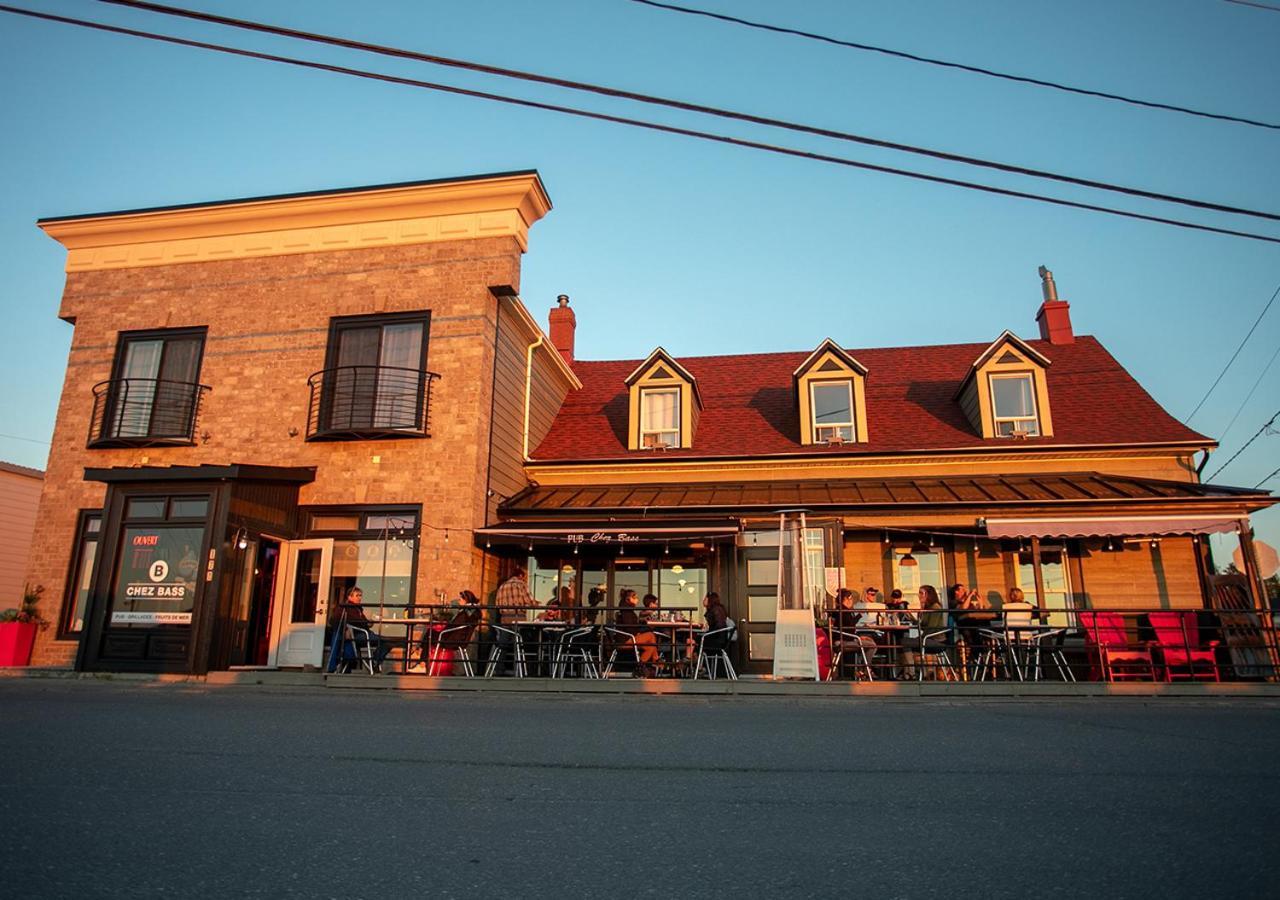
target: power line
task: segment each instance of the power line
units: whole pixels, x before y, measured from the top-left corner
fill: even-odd
[[[1162,102],[1145,100],[1108,92],[1072,86],[1039,78],[1008,73],[977,66],[929,57],[905,51],[841,39],[806,31],[749,20],[735,16],[653,0],[630,0],[641,5],[689,15],[703,17],[760,30],[800,37],[842,47],[872,52],[907,60],[1081,95],[1116,101],[1138,106],[1175,112],[1205,118],[1276,130],[1280,130],[1280,124],[1225,114],[1214,113]]]
[[[0,433],[0,438],[4,438],[38,444],[47,445],[51,443],[50,441],[30,438],[16,435]]]
[[[1220,433],[1219,440],[1224,440],[1234,424],[1276,360],[1280,355],[1280,344],[1277,348],[1240,405],[1225,429]]]
[[[1005,188],[836,156],[648,121],[409,78],[248,50],[8,6],[0,4],[0,11],[23,16],[176,45],[226,53],[232,55],[435,91],[633,127],[858,169],[893,175],[930,183],[947,185],[991,194],[1035,201],[1061,207],[1078,209],[1197,231],[1219,234],[1280,245],[1280,237],[1219,227]]]
[[[1205,480],[1210,482],[1237,458],[1260,436],[1273,424],[1280,415],[1280,411],[1276,412],[1239,450],[1212,474]]]
[[[1260,488],[1268,481],[1280,473],[1280,468],[1277,468],[1257,483],[1254,487],[1255,489]]]
[[[480,73],[541,84],[775,128],[907,153],[962,164],[1208,210],[1280,221],[1280,214],[1188,198],[980,158],[831,129],[584,82],[326,35],[140,0],[98,0],[103,3],[219,25]]]
[[[1188,425],[1219,384],[1246,344],[1280,293],[1280,284],[1275,291],[1239,345],[1213,383],[1185,421]]]
[[[1280,7],[1268,4],[1257,2],[1253,0],[1225,0],[1225,2],[1232,3],[1239,5],[1275,12],[1280,12]]]

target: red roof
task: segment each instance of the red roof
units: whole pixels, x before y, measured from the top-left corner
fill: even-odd
[[[628,390],[623,380],[641,361],[576,361],[572,367],[584,386],[567,397],[548,434],[532,454],[534,461],[759,456],[819,452],[841,455],[1011,446],[1010,439],[984,439],[976,432],[953,397],[974,362],[989,343],[849,350],[869,370],[866,382],[869,442],[835,447],[801,445],[798,409],[792,375],[811,351],[684,358],[678,360],[697,380],[704,404],[691,450],[631,451],[627,449]],[[1054,435],[1017,441],[1017,446],[1137,444],[1178,442],[1213,443],[1169,415],[1092,336],[1078,336],[1073,344],[1054,345],[1040,340],[1026,342],[1051,361],[1047,371]]]

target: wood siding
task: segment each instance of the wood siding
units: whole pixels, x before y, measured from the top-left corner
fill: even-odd
[[[20,604],[28,560],[42,487],[43,479],[0,469],[0,608],[16,607]],[[54,603],[47,596],[42,611],[47,619],[55,615]]]
[[[1126,545],[1123,551],[1103,552],[1099,540],[1086,541],[1081,563],[1084,583],[1083,593],[1088,606],[1095,608],[1199,608],[1204,605],[1195,558],[1195,550],[1191,537],[1163,538],[1153,549],[1148,541]],[[1081,585],[1072,585],[1079,594]]]

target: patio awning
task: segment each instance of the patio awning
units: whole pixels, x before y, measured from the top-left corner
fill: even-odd
[[[544,524],[532,525],[511,524],[475,529],[477,539],[490,539],[496,542],[532,540],[543,542],[561,542],[579,544],[620,544],[726,538],[737,534],[740,528],[736,521],[721,520],[713,522],[628,523],[624,521],[601,523]]]
[[[1008,538],[1052,537],[1058,538],[1079,537],[1136,537],[1206,534],[1235,532],[1238,527],[1239,517],[1203,515],[1186,515],[1182,516],[1137,516],[1070,518],[990,518],[986,520],[986,531],[991,537]]]

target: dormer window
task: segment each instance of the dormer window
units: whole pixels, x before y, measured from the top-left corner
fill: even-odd
[[[823,341],[801,364],[792,375],[795,385],[801,443],[807,445],[831,445],[854,444],[868,441],[866,410],[866,368],[830,338]]]
[[[811,406],[813,413],[813,443],[838,443],[855,441],[854,400],[853,382],[849,380],[810,382]]]
[[[1030,373],[990,376],[993,414],[996,435],[1001,437],[1020,436],[1034,437],[1040,434],[1039,422],[1036,410],[1034,376]]]
[[[641,389],[641,446],[646,449],[665,448],[676,448],[680,446],[680,388]]]

